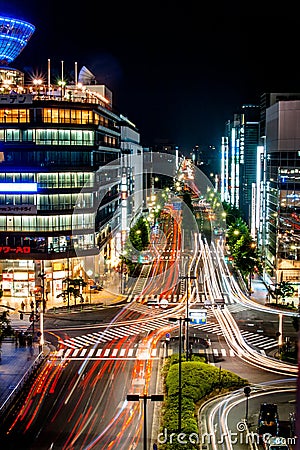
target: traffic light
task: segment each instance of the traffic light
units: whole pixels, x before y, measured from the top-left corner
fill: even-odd
[[[32,323],[34,320],[34,312],[31,312],[29,319]]]
[[[23,313],[20,313],[20,320],[23,320]]]

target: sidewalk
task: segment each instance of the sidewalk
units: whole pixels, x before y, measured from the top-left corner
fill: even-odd
[[[267,302],[267,298],[268,290],[265,284],[261,278],[256,276],[251,281],[251,286],[253,291],[250,296],[253,300],[256,300],[259,304],[263,304],[263,305]]]
[[[2,357],[0,363],[0,415],[4,413],[5,409],[30,376],[31,374],[44,359],[51,350],[46,344],[41,352],[38,343],[34,342],[32,347],[27,346],[21,347],[16,345],[16,341],[12,338],[11,341],[2,341]],[[12,329],[25,332],[33,325],[29,319],[30,305],[27,305],[24,311],[23,319],[20,319],[19,308],[23,298],[7,298],[3,297],[1,303],[12,308],[18,308],[14,311],[8,308]],[[106,288],[99,292],[87,296],[86,301],[83,305],[95,304],[102,304],[105,306],[115,305],[124,301],[127,297],[110,291],[107,283]],[[61,306],[66,307],[66,303],[57,299],[50,299],[47,303],[47,311],[52,312],[54,307],[58,313]],[[70,311],[74,303],[73,298],[70,305]],[[81,306],[80,301],[76,305]],[[37,328],[40,325],[36,324]]]
[[[266,286],[266,285],[261,277],[257,275],[255,275],[255,276],[251,281],[251,287],[253,292],[251,292],[250,298],[256,301],[260,304],[264,305],[268,305],[270,301],[270,297],[269,292]],[[299,302],[299,299],[294,297],[292,300],[289,300],[285,303],[289,303],[293,300],[295,307],[297,307]],[[274,307],[274,305],[275,299],[271,299],[271,303],[273,303],[273,305],[269,305]]]
[[[16,347],[15,342],[13,341],[4,341],[2,344],[2,356],[0,364],[0,414],[2,414],[12,399],[22,388],[27,379],[29,378],[32,372],[40,363],[43,357],[39,350],[38,346],[35,342],[32,347]]]

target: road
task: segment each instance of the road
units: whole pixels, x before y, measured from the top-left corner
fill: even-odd
[[[211,307],[207,308],[207,321],[205,325],[189,324],[189,340],[194,346],[196,336],[211,340],[208,349],[195,345],[192,352],[205,353],[210,363],[232,371],[256,384],[293,380],[297,372],[295,367],[270,357],[262,347],[261,332],[249,337],[249,324],[241,321],[248,319],[255,324],[259,310],[259,326],[270,346],[274,345],[273,331],[270,327],[270,312],[263,307],[259,308],[240,291],[224,265],[221,250],[212,248],[203,239],[195,239],[195,250],[187,260],[177,262],[181,243],[179,227],[173,226],[165,229],[166,241],[150,268],[150,278],[143,279],[143,286],[137,299],[121,307],[112,307],[81,313],[74,313],[62,316],[46,314],[45,321],[46,339],[56,350],[51,355],[15,410],[8,415],[4,428],[8,434],[0,436],[7,450],[19,448],[26,450],[62,450],[93,449],[142,450],[144,418],[143,402],[127,402],[126,394],[158,393],[157,376],[161,359],[167,350],[161,346],[167,334],[178,335],[178,325],[169,322],[170,315],[183,318],[190,306],[197,306],[200,290],[211,302]],[[185,266],[186,284],[180,301],[169,309],[149,308],[146,299],[148,295],[160,293],[167,295],[178,294],[178,287],[182,286],[179,268]],[[151,401],[147,410],[148,446],[153,422],[153,405]],[[222,297],[223,292],[227,293],[225,308],[214,307],[214,300]],[[175,342],[170,350],[177,351]],[[196,284],[190,282],[194,275]],[[185,304],[188,297],[189,305]]]
[[[72,317],[72,326],[57,329],[59,318],[48,317],[46,325],[46,337],[61,349],[51,355],[48,362],[44,365],[29,391],[25,393],[15,415],[10,415],[6,425],[9,434],[2,440],[8,450],[18,448],[35,450],[50,449],[86,449],[93,448],[142,449],[143,402],[129,403],[126,399],[127,393],[142,394],[144,390],[155,393],[157,378],[151,379],[151,374],[156,374],[159,360],[158,356],[161,348],[159,341],[160,336],[155,329],[149,330],[145,315],[129,308],[122,309],[114,308],[109,312],[103,309],[103,317],[99,311],[94,318],[99,324],[82,324],[82,316]],[[149,425],[153,420],[153,406],[150,402],[148,410]],[[139,332],[134,333],[128,329],[134,328],[134,322]],[[124,334],[124,328],[127,324],[128,332]],[[110,322],[102,322],[110,316]],[[55,323],[57,327],[51,327]]]
[[[215,450],[225,448],[232,450],[244,450],[249,449],[249,441],[254,450],[262,450],[263,446],[261,445],[257,431],[258,417],[261,403],[276,403],[278,407],[279,421],[279,429],[283,436],[289,439],[289,443],[294,449],[295,438],[286,434],[286,423],[289,419],[289,413],[294,411],[295,407],[295,386],[294,381],[284,383],[280,382],[267,383],[253,386],[248,401],[248,409],[245,395],[243,389],[225,395],[206,404],[200,409],[199,416],[202,448],[207,448],[211,450]],[[248,423],[244,420],[248,411]]]

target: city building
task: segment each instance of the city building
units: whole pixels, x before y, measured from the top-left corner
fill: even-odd
[[[246,223],[251,227],[251,223],[254,218],[253,211],[255,204],[255,199],[253,193],[254,186],[256,186],[256,162],[257,147],[259,140],[259,128],[260,110],[258,105],[243,105],[240,113],[234,115],[234,119],[225,123],[225,133],[222,139],[221,152],[221,172],[220,185],[221,199],[240,209]]]
[[[227,202],[238,208],[251,231],[252,236],[257,239],[258,247],[262,255],[265,279],[275,285],[282,281],[288,281],[294,284],[295,295],[298,295],[300,279],[300,265],[299,261],[300,251],[300,215],[299,188],[300,184],[299,165],[299,152],[300,136],[298,124],[300,119],[300,94],[294,93],[263,93],[261,97],[260,106],[248,105],[243,106],[241,114],[234,114],[233,120],[226,122],[221,147],[221,170],[220,191],[222,200]]]
[[[4,296],[25,297],[35,294],[42,288],[54,299],[63,292],[65,279],[81,277],[90,284],[97,283],[118,262],[119,254],[117,242],[122,226],[125,231],[129,226],[121,221],[121,191],[122,176],[126,172],[126,182],[122,187],[128,198],[134,189],[131,153],[142,152],[138,131],[134,124],[114,110],[111,91],[105,85],[98,85],[94,76],[85,66],[77,73],[77,63],[74,63],[74,80],[67,80],[64,75],[64,65],[61,61],[61,78],[55,82],[51,73],[51,61],[48,60],[47,77],[32,80],[19,70],[10,67],[11,62],[16,58],[34,31],[34,26],[9,18],[0,18],[0,26],[18,27],[18,39],[23,46],[11,53],[11,33],[0,34],[0,43],[2,66],[0,73],[0,273]],[[140,208],[138,196],[134,207]]]
[[[297,296],[300,283],[300,168],[300,133],[299,129],[300,111],[300,94],[290,93],[266,93],[261,96],[261,127],[260,134],[262,144],[259,148],[260,158],[260,165],[259,169],[261,186],[260,191],[260,198],[258,202],[260,206],[260,221],[258,229],[258,241],[262,251],[265,269],[273,278],[274,284],[283,281],[293,282]]]

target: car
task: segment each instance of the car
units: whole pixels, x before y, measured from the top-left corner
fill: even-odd
[[[264,435],[273,436],[278,436],[279,432],[279,420],[277,404],[273,403],[263,403],[260,405],[260,409],[258,421],[258,434],[262,440]]]
[[[289,446],[287,443],[287,442],[286,438],[279,436],[272,436],[267,439],[264,446],[266,450],[289,450]]]

